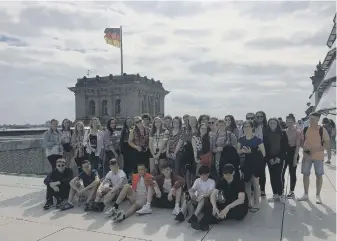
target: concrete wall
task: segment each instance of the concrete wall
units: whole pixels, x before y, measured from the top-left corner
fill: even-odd
[[[25,139],[7,140],[3,140],[0,144],[0,172],[3,173],[28,174],[34,174],[32,175],[42,174],[46,174],[51,170],[50,165],[45,155],[45,151],[42,147],[42,138],[27,138]]]

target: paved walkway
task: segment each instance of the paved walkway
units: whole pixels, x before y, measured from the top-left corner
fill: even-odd
[[[139,217],[135,216],[118,224],[114,224],[101,213],[84,213],[81,207],[64,212],[60,212],[56,210],[42,211],[45,193],[41,178],[0,175],[0,241],[54,241],[65,240],[130,241],[142,240],[165,241],[169,240],[190,241],[281,241],[316,241],[321,240],[332,241],[336,240],[336,163],[333,159],[333,164],[325,166],[326,173],[322,192],[323,205],[316,205],[315,200],[315,180],[313,176],[311,180],[310,197],[313,202],[300,202],[291,199],[284,204],[278,203],[274,205],[263,200],[261,204],[261,210],[254,214],[249,213],[243,222],[234,222],[230,221],[222,224],[216,225],[208,232],[193,231],[186,223],[178,224],[173,221],[173,217],[170,211],[156,209],[152,215]],[[300,173],[298,173],[299,179],[296,192],[297,197],[303,193]],[[271,190],[268,186],[267,196],[271,196]]]

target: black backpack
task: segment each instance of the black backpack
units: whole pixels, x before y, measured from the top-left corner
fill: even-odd
[[[324,145],[323,132],[323,128],[321,125],[319,128],[319,134],[321,139],[321,143],[322,147]],[[306,137],[306,133],[308,129],[308,126],[303,129],[304,141],[305,143]]]

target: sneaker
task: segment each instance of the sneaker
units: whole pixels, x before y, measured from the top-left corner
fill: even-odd
[[[139,210],[135,212],[140,215],[151,214],[152,212],[152,210],[150,206],[149,205],[145,205]]]
[[[316,204],[322,204],[322,201],[320,196],[318,195],[316,195]]]
[[[279,195],[279,199],[281,203],[285,203],[286,200],[285,195],[281,195],[280,197]]]
[[[198,221],[198,219],[196,215],[194,213],[188,220],[187,222],[191,224],[199,222]]]
[[[50,209],[53,205],[53,201],[47,201],[45,205],[43,207],[44,210],[46,210]]]
[[[123,221],[125,218],[125,214],[123,210],[120,210],[117,214],[113,219],[113,221],[117,223]]]
[[[307,194],[304,194],[304,195],[296,200],[300,201],[308,201],[309,199]]]
[[[268,199],[268,202],[279,202],[280,200],[280,196],[276,194],[274,194],[273,197]]]
[[[265,191],[261,191],[261,197],[264,198],[266,197],[266,195]]]
[[[331,164],[331,161],[329,160],[324,163],[328,164]]]
[[[174,220],[176,221],[183,222],[185,219],[184,214],[181,212],[179,212],[178,215],[177,214]]]
[[[174,215],[178,215],[180,213],[180,209],[179,206],[176,205],[172,213]]]
[[[288,199],[294,199],[295,197],[295,196],[294,192],[290,191],[287,196]]]
[[[199,223],[195,222],[197,223],[192,223],[191,227],[196,230],[203,231],[208,231],[209,229],[209,225],[203,225]]]

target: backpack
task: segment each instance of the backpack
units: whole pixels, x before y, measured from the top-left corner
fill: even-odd
[[[323,128],[321,125],[319,128],[319,133],[321,141],[321,145],[323,146],[324,145],[323,132]],[[306,133],[308,129],[308,126],[303,129],[304,141],[305,143],[306,137]]]

